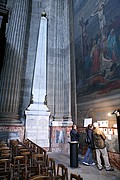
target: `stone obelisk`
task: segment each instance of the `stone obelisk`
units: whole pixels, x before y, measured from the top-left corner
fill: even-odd
[[[47,46],[47,22],[46,13],[42,13],[40,24],[38,39],[37,51],[36,58],[35,68],[34,73],[33,84],[32,93],[33,99],[33,103],[31,104],[30,105],[25,112],[26,116],[26,138],[28,138],[34,142],[38,145],[42,147],[49,147],[49,119],[50,113],[48,107],[47,109],[45,98],[46,100],[46,58],[47,52],[46,54]]]

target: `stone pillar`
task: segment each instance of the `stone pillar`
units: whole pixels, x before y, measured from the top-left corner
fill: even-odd
[[[16,0],[13,5],[11,15],[9,20],[7,37],[6,44],[6,52],[4,60],[4,64],[1,72],[0,85],[0,121],[2,124],[7,123],[11,124],[18,123],[19,123],[18,109],[19,103],[19,98],[21,82],[21,76],[23,60],[24,46],[26,30],[27,19],[28,7],[28,0]]]
[[[1,29],[2,25],[3,16],[0,16],[0,27]]]
[[[48,56],[47,77],[47,88],[48,102],[48,106],[51,112],[51,134],[50,132],[51,137],[50,138],[51,146],[50,146],[52,151],[58,151],[58,149],[62,152],[69,152],[69,147],[68,142],[70,138],[69,136],[72,124],[73,124],[71,114],[71,74],[70,65],[71,67],[70,60],[70,41],[69,20],[69,0],[61,0],[57,1],[51,0],[50,3],[50,12],[48,24]]]
[[[0,3],[0,73],[1,75],[1,70],[3,65],[3,61],[5,50],[6,39],[5,36],[6,29],[6,25],[8,21],[8,9],[7,11],[6,7],[2,6],[1,5]]]
[[[54,10],[53,12],[51,9],[51,17],[49,20],[49,37],[54,37],[53,41],[52,42],[50,38],[48,44],[48,87],[47,85],[48,92],[48,105],[52,110],[52,114],[54,121],[59,121],[59,126],[61,121],[62,124],[71,121],[71,84],[70,63],[70,42],[69,37],[70,39],[69,28],[69,1],[67,0],[64,1],[60,0],[58,1],[51,1],[51,6]],[[53,86],[53,90],[51,93],[51,86]]]
[[[74,23],[73,23],[74,21],[73,16],[74,18],[73,11],[73,1],[71,0],[69,0],[69,10],[70,16],[69,14],[70,20],[70,57],[71,61],[70,59],[71,63],[71,112],[72,120],[74,123],[75,124],[79,123],[77,121],[77,102],[76,98],[77,100],[76,95],[77,97],[76,92],[76,75],[75,60],[75,55],[74,40]]]

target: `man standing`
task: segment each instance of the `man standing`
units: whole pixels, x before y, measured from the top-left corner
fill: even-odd
[[[93,130],[93,138],[96,152],[97,164],[99,170],[102,170],[103,166],[102,167],[101,156],[102,155],[104,162],[106,170],[107,171],[114,171],[114,170],[111,166],[109,162],[108,154],[107,151],[105,141],[106,137],[104,133],[102,133],[104,132],[100,130],[97,122],[96,121],[93,125],[94,129]]]
[[[94,149],[93,134],[93,125],[91,124],[90,123],[86,129],[86,134],[87,134],[86,138],[87,142],[85,142],[89,145],[88,146],[86,153],[84,157],[83,164],[88,166],[91,165],[95,165],[92,155],[92,150]]]
[[[71,141],[78,141],[79,139],[79,134],[76,129],[77,129],[76,125],[73,125],[72,128],[71,132],[70,130]]]

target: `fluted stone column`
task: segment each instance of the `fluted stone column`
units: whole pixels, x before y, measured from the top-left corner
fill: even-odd
[[[48,52],[48,77],[47,75],[48,81],[47,87],[48,97],[48,106],[50,107],[52,116],[53,116],[54,122],[57,121],[63,125],[64,123],[67,124],[71,123],[71,83],[70,62],[70,43],[69,22],[69,2],[68,0],[62,1],[64,0],[60,0],[58,1],[51,1],[51,17],[49,20],[49,37],[53,37],[51,38],[53,39],[50,38],[48,44],[49,45]],[[53,91],[50,90],[53,85]]]
[[[75,60],[75,55],[74,40],[74,18],[73,13],[74,15],[73,8],[73,1],[71,0],[69,0],[69,11],[70,15],[69,13],[70,21],[69,19],[70,23],[70,57],[71,61],[70,59],[71,63],[71,109],[72,121],[75,123],[73,124],[77,124],[77,102],[76,87],[76,75]]]
[[[8,25],[8,29],[6,47],[6,52],[4,60],[4,64],[2,70],[0,80],[0,122],[4,123],[9,121],[15,123],[16,123],[20,122],[15,120],[19,119],[18,114],[19,99],[21,82],[21,74],[23,59],[24,46],[26,30],[27,21],[28,5],[29,0],[17,0],[15,1],[14,2],[14,7],[12,7],[12,10],[11,15],[9,19]]]
[[[3,17],[4,16],[0,16],[0,28],[1,28]]]

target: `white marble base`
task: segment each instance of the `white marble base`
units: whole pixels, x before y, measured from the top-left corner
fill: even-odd
[[[39,105],[38,111],[36,106],[36,108],[35,109],[35,105],[32,105],[31,104],[32,108],[31,107],[27,108],[29,109],[25,111],[26,117],[26,138],[30,139],[32,141],[38,145],[42,147],[49,147],[49,119],[50,113],[47,107],[45,106],[47,105]],[[34,110],[33,108],[34,107]]]

